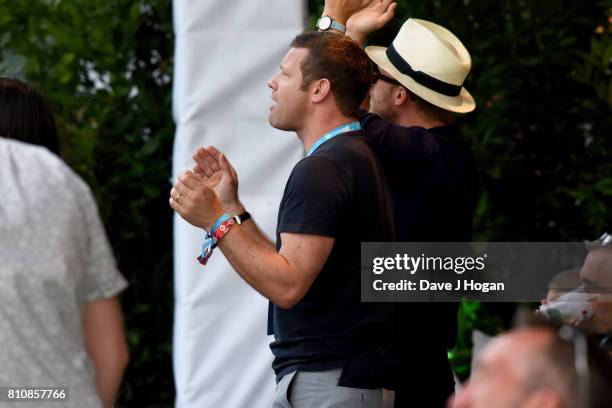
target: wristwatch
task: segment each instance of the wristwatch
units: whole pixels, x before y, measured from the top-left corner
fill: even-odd
[[[326,15],[319,18],[316,26],[319,31],[326,31],[332,29],[340,32],[344,34],[346,31],[346,26],[334,20],[329,16]]]

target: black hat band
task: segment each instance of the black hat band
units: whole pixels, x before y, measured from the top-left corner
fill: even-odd
[[[457,85],[447,83],[430,76],[422,71],[415,71],[410,65],[410,64],[403,59],[391,44],[386,50],[386,54],[389,60],[396,69],[402,73],[412,78],[417,83],[441,94],[454,97],[459,95],[462,89],[462,85],[457,86]]]

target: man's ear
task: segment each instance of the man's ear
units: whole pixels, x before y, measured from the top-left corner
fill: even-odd
[[[313,87],[311,91],[311,98],[313,102],[317,103],[321,102],[330,94],[331,90],[331,82],[327,79],[320,79],[313,82]]]
[[[402,86],[397,86],[395,90],[393,92],[393,102],[394,106],[400,106],[404,104],[409,98],[410,100],[410,96],[407,90]]]

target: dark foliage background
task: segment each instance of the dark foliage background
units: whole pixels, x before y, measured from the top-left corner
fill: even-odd
[[[171,214],[167,205],[173,128],[171,113],[171,86],[173,46],[171,0],[107,0],[20,1],[0,0],[0,75],[20,76],[40,88],[54,104],[61,132],[63,156],[93,187],[121,269],[132,284],[122,297],[132,356],[121,394],[119,406],[145,407],[172,406],[174,395],[170,357],[172,321],[172,241]],[[612,222],[612,29],[612,1],[445,0],[423,2],[400,0],[395,21],[368,40],[370,44],[388,45],[404,20],[411,16],[431,20],[445,26],[460,37],[472,55],[473,69],[466,85],[479,105],[475,113],[458,118],[465,135],[470,141],[481,168],[483,190],[474,225],[476,240],[579,240],[598,237]],[[511,305],[493,307],[465,302],[460,317],[462,336],[458,347],[450,355],[461,376],[468,374],[469,331],[476,326],[492,334],[506,326]],[[309,0],[312,27],[323,1]]]

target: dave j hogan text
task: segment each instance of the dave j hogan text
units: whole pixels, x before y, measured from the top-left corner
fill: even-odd
[[[373,281],[373,289],[376,291],[448,291],[477,292],[486,293],[496,291],[505,291],[505,284],[501,282],[479,282],[472,279],[458,279],[454,282],[432,282],[426,279],[422,279],[415,281],[405,279],[395,282],[387,282],[379,279]]]

